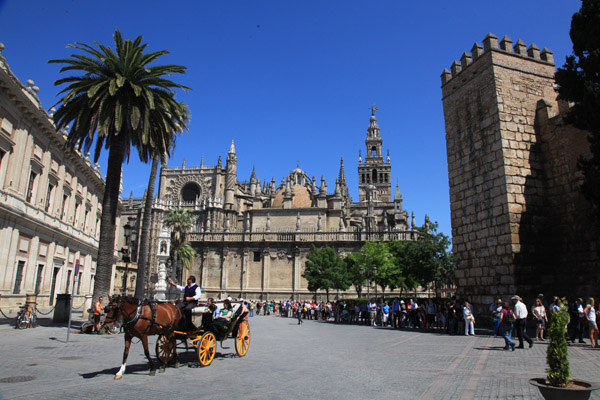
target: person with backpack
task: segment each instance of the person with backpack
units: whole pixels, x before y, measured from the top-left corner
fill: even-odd
[[[515,321],[515,317],[509,303],[504,301],[502,304],[502,308],[500,312],[500,324],[503,330],[503,337],[505,341],[505,345],[504,349],[514,351],[516,346],[514,341],[511,340],[511,335]]]

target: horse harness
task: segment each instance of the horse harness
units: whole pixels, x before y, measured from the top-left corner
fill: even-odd
[[[169,333],[173,328],[166,327],[160,323],[156,322],[156,306],[157,302],[148,299],[142,300],[136,299],[138,303],[135,315],[130,319],[126,321],[125,316],[121,307],[121,301],[120,298],[118,304],[115,305],[120,309],[123,316],[123,327],[133,326],[140,320],[144,320],[150,322],[141,334],[147,334],[154,325],[158,326],[161,331],[160,334],[165,334]],[[142,310],[144,305],[149,306],[151,310],[151,318],[146,317],[142,314]]]

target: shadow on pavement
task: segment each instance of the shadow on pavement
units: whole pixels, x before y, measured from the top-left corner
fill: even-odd
[[[125,375],[130,374],[143,375],[144,373],[149,374],[150,371],[149,366],[146,362],[142,364],[137,364],[127,365]],[[117,366],[117,367],[106,369],[100,371],[78,374],[85,379],[89,379],[97,377],[103,375],[115,375],[119,370],[121,366]]]

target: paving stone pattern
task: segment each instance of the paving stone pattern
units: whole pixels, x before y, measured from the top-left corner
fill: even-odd
[[[408,330],[404,331],[309,321],[298,327],[296,320],[271,316],[250,318],[252,336],[250,349],[245,358],[235,356],[233,341],[224,342],[227,349],[218,348],[213,364],[205,368],[195,368],[187,365],[150,377],[141,342],[132,345],[126,374],[120,382],[112,379],[120,365],[123,348],[123,335],[107,336],[71,334],[69,343],[65,343],[66,327],[47,326],[19,331],[0,323],[0,335],[2,339],[0,370],[0,399],[77,399],[86,398],[119,399],[138,395],[142,390],[144,399],[180,398],[192,391],[197,399],[385,399],[540,399],[536,388],[528,384],[528,378],[544,376],[546,343],[536,343],[533,348],[508,352],[502,350],[503,339],[484,335],[472,337],[452,336]],[[599,381],[600,351],[583,345],[570,346],[570,359],[574,377]],[[180,348],[181,362],[192,364],[195,353]],[[155,337],[150,340],[151,352],[154,356]],[[34,380],[23,382],[27,376],[35,376]],[[596,393],[592,399],[600,399]]]

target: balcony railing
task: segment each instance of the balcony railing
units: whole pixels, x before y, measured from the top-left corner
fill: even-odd
[[[413,231],[382,231],[372,232],[354,231],[352,232],[203,232],[193,232],[188,234],[188,240],[195,242],[354,242],[377,241],[408,241],[415,240],[417,236],[417,232]]]

